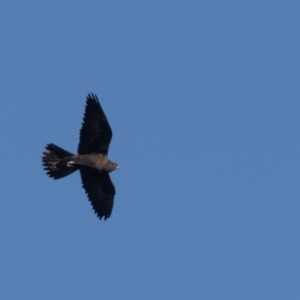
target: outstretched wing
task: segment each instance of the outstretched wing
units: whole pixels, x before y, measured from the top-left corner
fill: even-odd
[[[110,217],[112,211],[115,193],[115,189],[113,184],[108,173],[104,172],[100,172],[86,168],[80,169],[83,188],[84,188],[92,205],[95,212],[101,220],[103,216],[105,220]]]
[[[78,148],[78,154],[82,154],[97,153],[107,154],[112,136],[112,131],[105,115],[101,107],[98,99],[96,95],[92,94],[88,94],[86,104],[82,127],[80,131],[80,140]]]

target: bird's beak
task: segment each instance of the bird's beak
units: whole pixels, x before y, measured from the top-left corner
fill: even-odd
[[[119,165],[117,165],[115,169],[118,170],[116,169],[120,169]]]

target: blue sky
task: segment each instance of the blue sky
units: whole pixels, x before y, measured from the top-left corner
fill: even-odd
[[[234,299],[300,299],[300,203],[299,153],[300,77],[300,3],[296,1],[112,1],[2,1],[0,5],[0,74],[1,78],[0,103],[1,163],[0,240],[0,286],[2,299],[204,299],[209,300]],[[104,222],[96,218],[82,188],[78,172],[57,181],[48,178],[42,168],[41,156],[46,143],[53,142],[73,153],[77,149],[86,96],[90,91],[97,94],[109,120],[114,134],[109,157],[122,168],[110,174],[116,186],[115,206],[111,218]]]

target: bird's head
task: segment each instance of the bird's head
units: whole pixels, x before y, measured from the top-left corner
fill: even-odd
[[[115,170],[119,169],[119,168],[118,164],[115,163],[111,161],[108,161],[107,164],[107,171],[110,172],[114,171]]]

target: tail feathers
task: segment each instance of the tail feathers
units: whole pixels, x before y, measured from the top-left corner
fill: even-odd
[[[44,168],[49,176],[54,178],[55,179],[59,179],[68,175],[72,173],[78,169],[69,164],[67,164],[68,160],[67,158],[75,155],[53,144],[48,144],[46,147],[46,151],[42,153],[44,154],[42,158]]]

